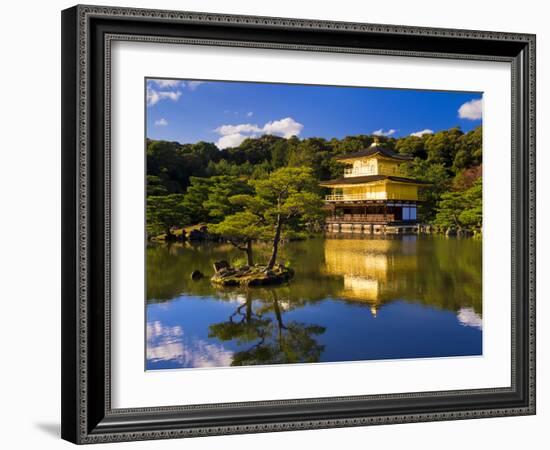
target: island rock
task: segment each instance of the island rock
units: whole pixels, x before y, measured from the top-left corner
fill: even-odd
[[[228,269],[230,266],[228,262],[224,260],[219,260],[221,261],[215,261],[213,264],[214,271],[217,273],[223,269]]]
[[[287,282],[294,277],[294,270],[281,264],[277,264],[270,270],[266,270],[265,266],[258,265],[254,266],[244,266],[240,268],[224,268],[216,272],[211,278],[211,282],[216,285],[225,287],[244,286],[261,286],[278,285]]]

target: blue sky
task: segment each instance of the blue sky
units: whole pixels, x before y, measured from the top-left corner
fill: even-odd
[[[149,138],[191,143],[201,141],[214,142],[221,148],[237,145],[247,137],[271,134],[286,137],[296,135],[301,138],[311,137],[342,138],[348,135],[365,134],[380,134],[396,137],[433,132],[459,126],[466,132],[481,124],[481,93],[345,87],[256,83],[155,79],[146,79],[147,134]]]

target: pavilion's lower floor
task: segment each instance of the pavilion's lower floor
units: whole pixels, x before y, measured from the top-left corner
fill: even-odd
[[[344,233],[367,234],[403,234],[420,233],[420,225],[417,223],[406,223],[372,224],[360,223],[339,222],[327,223],[324,230],[328,233]]]
[[[374,203],[356,204],[333,204],[326,206],[330,212],[327,218],[327,223],[341,222],[360,223],[371,223],[375,224],[384,223],[386,224],[396,222],[417,222],[417,204],[413,202],[372,202]]]

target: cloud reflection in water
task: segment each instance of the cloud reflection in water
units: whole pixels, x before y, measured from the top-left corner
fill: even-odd
[[[186,337],[182,327],[178,326],[164,326],[159,320],[147,323],[147,362],[152,363],[166,361],[170,361],[177,362],[180,367],[211,367],[230,366],[233,356],[233,352],[227,350],[221,345],[214,344],[200,339]]]
[[[457,318],[460,324],[467,327],[471,327],[476,328],[482,330],[482,319],[480,315],[474,311],[474,309],[470,307],[464,307],[459,310],[457,314]]]

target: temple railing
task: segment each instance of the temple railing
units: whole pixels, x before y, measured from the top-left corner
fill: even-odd
[[[372,175],[398,175],[402,172],[395,168],[385,168],[381,173],[378,169],[371,167],[364,167],[360,168],[344,168],[344,177],[352,177]]]
[[[364,176],[365,175],[376,175],[377,173],[376,169],[372,168],[354,169],[356,168],[347,168],[345,169],[344,170],[344,177]]]
[[[329,202],[350,201],[373,200],[408,200],[413,201],[417,200],[420,201],[424,200],[423,195],[419,193],[417,199],[404,199],[402,195],[398,195],[385,192],[378,192],[376,193],[369,193],[347,194],[331,194],[325,196],[325,201]]]
[[[340,215],[330,216],[326,218],[326,223],[384,223],[391,222],[395,221],[395,214],[346,214]]]

